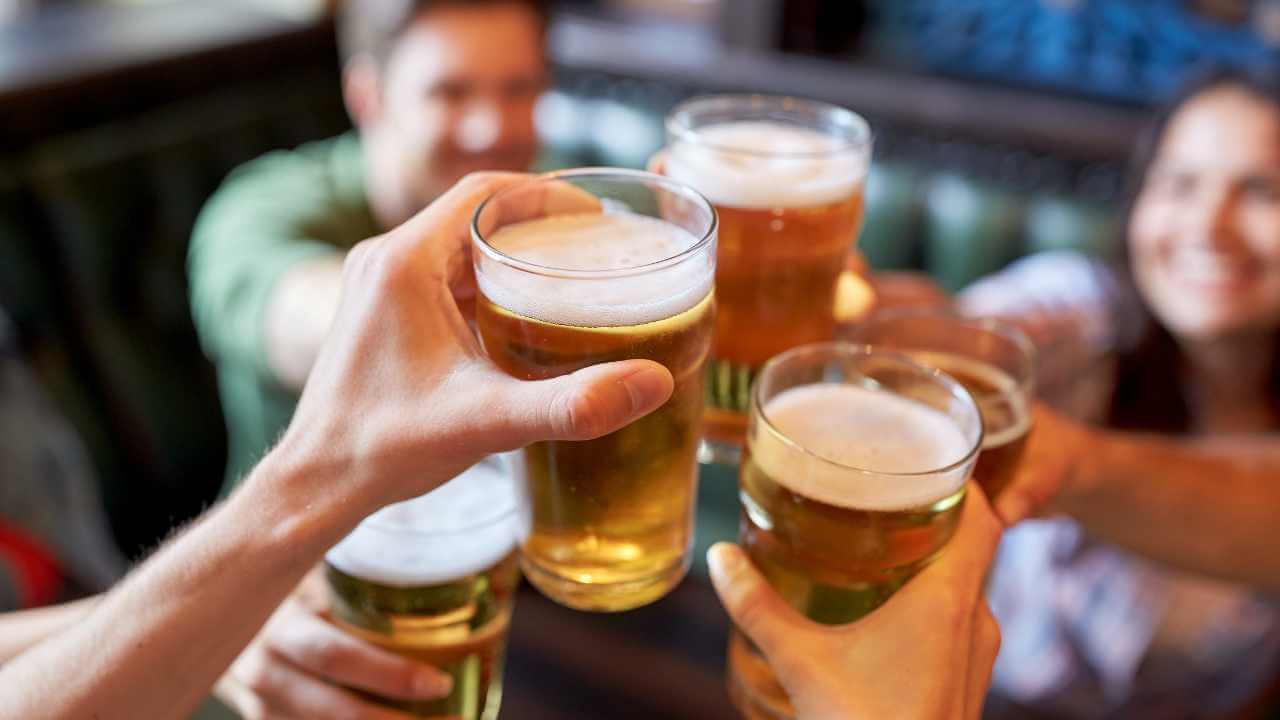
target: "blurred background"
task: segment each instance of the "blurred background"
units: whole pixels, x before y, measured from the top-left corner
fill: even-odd
[[[1276,68],[1280,46],[1280,0],[561,0],[550,31],[556,83],[537,110],[549,165],[641,165],[663,140],[662,116],[674,103],[694,93],[740,90],[793,94],[845,104],[873,123],[877,144],[861,248],[875,268],[924,268],[950,291],[1033,251],[1067,247],[1105,255],[1112,247],[1125,163],[1149,106],[1165,97],[1197,66],[1208,62]],[[134,556],[217,495],[226,449],[212,369],[197,345],[189,313],[184,265],[192,224],[202,204],[231,168],[266,151],[337,134],[350,126],[341,101],[331,2],[316,0],[0,0],[0,302],[16,325],[17,347],[87,443],[102,484],[114,534],[127,555]]]
[[[699,92],[748,91],[800,95],[848,106],[871,120],[877,141],[861,248],[875,269],[921,269],[951,291],[1026,254],[1064,247],[1106,257],[1114,248],[1125,185],[1123,168],[1149,110],[1204,63],[1280,70],[1280,0],[561,0],[549,31],[555,83],[537,107],[547,166],[599,165],[640,166],[663,142],[663,116],[677,101]],[[222,483],[226,444],[213,368],[201,353],[190,316],[185,261],[193,223],[202,205],[231,169],[265,152],[339,134],[350,127],[341,98],[331,2],[299,0],[0,0],[0,303],[13,321],[12,345],[87,444],[115,539],[127,557],[137,558],[179,523],[213,502]]]

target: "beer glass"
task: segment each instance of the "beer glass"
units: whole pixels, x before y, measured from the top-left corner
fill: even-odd
[[[520,528],[519,494],[507,468],[492,457],[427,495],[387,507],[371,516],[326,555],[326,570],[333,621],[346,631],[386,649],[436,667],[452,676],[453,686],[448,698],[432,701],[409,701],[378,697],[356,690],[371,701],[423,718],[459,717],[465,720],[495,720],[498,715],[506,640],[519,573],[515,552]]]
[[[954,533],[961,514],[965,484],[982,442],[982,423],[975,401],[959,383],[937,370],[922,366],[901,355],[844,343],[818,343],[795,348],[766,363],[753,389],[745,457],[740,472],[740,544],[769,583],[789,604],[817,623],[846,624],[872,611],[941,551]],[[728,690],[736,706],[749,718],[793,718],[793,707],[761,654],[740,631],[730,633]]]
[[[572,608],[599,611],[622,611],[652,602],[674,587],[689,568],[704,383],[703,368],[710,346],[714,319],[715,213],[709,203],[691,188],[659,175],[618,169],[584,169],[541,176],[498,192],[478,208],[473,222],[474,260],[478,287],[477,326],[484,350],[495,364],[514,377],[531,381],[563,375],[594,364],[640,357],[664,364],[674,376],[674,394],[662,407],[623,429],[586,442],[538,442],[522,450],[517,475],[523,480],[530,512],[528,533],[522,544],[521,565],[528,580],[550,598]]]
[[[1012,482],[1032,428],[1032,407],[1034,399],[1035,353],[1032,343],[1023,332],[1008,324],[991,319],[972,319],[942,311],[901,309],[876,313],[849,332],[848,339],[904,353],[921,363],[942,370],[966,387],[975,399],[982,413],[985,430],[983,447],[974,472],[974,477],[992,500]]]
[[[751,95],[696,98],[677,106],[668,117],[664,174],[697,188],[713,202],[720,219],[716,282],[718,313],[708,376],[707,436],[715,456],[732,460],[743,442],[751,379],[767,359],[794,346],[833,339],[838,281],[860,228],[863,212],[863,186],[871,155],[871,134],[865,121],[853,112],[827,104],[787,97]]]

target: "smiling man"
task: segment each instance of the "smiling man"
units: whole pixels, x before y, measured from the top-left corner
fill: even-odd
[[[194,233],[189,256],[193,314],[205,351],[216,364],[229,437],[228,488],[238,480],[285,428],[338,304],[341,261],[352,244],[401,224],[469,172],[483,170],[526,170],[538,151],[532,112],[548,78],[544,52],[546,3],[535,0],[347,0],[339,20],[345,102],[356,129],[346,135],[259,158],[233,172],[203,210]]]
[[[205,351],[216,365],[230,444],[225,490],[237,485],[286,428],[339,306],[344,258],[355,243],[399,227],[470,172],[483,169],[526,170],[537,152],[533,108],[548,79],[544,50],[546,3],[535,0],[346,0],[338,24],[343,55],[343,94],[355,130],[339,137],[264,156],[234,171],[206,206],[197,223],[189,253],[192,311]],[[324,620],[324,603],[308,602],[305,583],[219,681],[217,694],[244,717],[259,717],[265,708],[282,717],[330,718],[378,715],[349,688],[410,700],[430,700],[442,692],[437,671],[348,635]]]

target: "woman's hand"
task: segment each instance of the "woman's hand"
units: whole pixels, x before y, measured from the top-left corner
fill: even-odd
[[[1043,403],[1037,403],[1027,444],[1010,485],[1001,492],[995,503],[997,512],[1007,527],[1026,519],[1045,514],[1060,495],[1076,489],[1084,482],[1080,468],[1082,459],[1088,457],[1093,446],[1096,450],[1097,438],[1096,431],[1053,410]]]

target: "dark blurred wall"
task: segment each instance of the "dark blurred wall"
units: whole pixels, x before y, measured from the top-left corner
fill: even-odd
[[[334,134],[348,127],[340,98],[333,30],[329,21],[287,21],[243,1],[158,3],[154,6],[59,6],[0,29],[0,245],[0,301],[16,322],[23,355],[85,440],[93,457],[116,539],[128,556],[137,557],[215,498],[225,465],[225,437],[213,372],[199,348],[190,319],[185,268],[186,250],[196,213],[231,168],[266,151]]]

